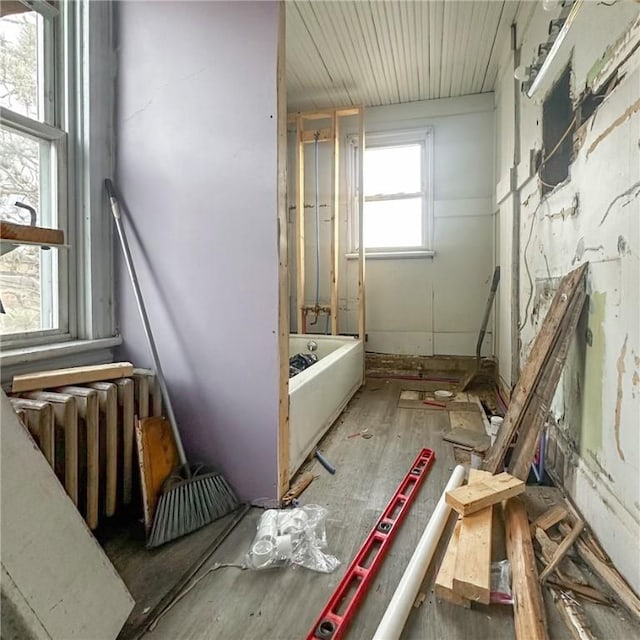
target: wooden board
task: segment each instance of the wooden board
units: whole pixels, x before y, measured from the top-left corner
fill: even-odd
[[[71,385],[129,377],[133,375],[133,364],[125,362],[78,367],[63,369],[43,371],[13,376],[12,393],[43,389],[67,385]]]
[[[475,432],[479,435],[488,437],[485,428],[480,412],[476,410],[460,410],[452,402],[449,406],[449,415],[451,427],[452,430],[458,429],[462,429]]]
[[[462,526],[462,518],[459,517],[455,526],[437,575],[434,586],[434,590],[437,597],[450,602],[454,604],[468,608],[471,606],[470,600],[461,596],[453,590],[453,581],[459,544],[460,531]]]
[[[566,626],[574,640],[596,640],[596,636],[594,636],[580,604],[563,591],[552,587],[550,590],[555,604]]]
[[[571,343],[571,338],[574,334],[583,308],[586,295],[585,284],[581,281],[578,286],[567,312],[567,316],[557,341],[551,351],[547,365],[541,375],[523,421],[514,450],[511,457],[508,469],[511,474],[524,480],[528,477],[537,447],[538,440],[546,422],[552,401],[563,370]]]
[[[514,602],[513,608],[516,640],[548,640],[546,616],[531,539],[528,518],[524,507],[520,498],[511,498],[505,503],[504,511],[507,539],[507,554],[511,565]]]
[[[584,585],[588,584],[582,573],[576,564],[568,557],[563,557],[555,571],[560,579],[569,581]],[[559,544],[550,539],[546,533],[540,527],[536,527],[533,537],[539,545],[541,552],[541,559],[546,565],[551,561],[557,551]]]
[[[535,339],[516,386],[503,422],[495,442],[483,464],[483,469],[496,473],[502,469],[504,457],[522,423],[523,418],[536,389],[539,380],[553,347],[557,340],[575,291],[584,278],[588,267],[588,262],[571,272],[563,278],[546,315],[541,328]]]
[[[584,528],[584,524],[581,520],[577,520],[570,532],[562,541],[558,546],[549,562],[540,575],[540,581],[542,582],[555,570],[578,537]]]
[[[613,566],[599,558],[596,554],[582,538],[578,538],[575,543],[576,548],[580,556],[599,577],[610,587],[614,594],[634,616],[638,620],[640,620],[640,600],[628,585],[624,579]],[[560,525],[560,529],[564,535],[568,535],[570,531],[569,527],[565,525]]]
[[[61,230],[13,223],[5,221],[0,221],[0,238],[3,240],[14,240],[18,243],[23,241],[42,244],[43,246],[60,245],[64,245],[64,232]]]
[[[313,473],[309,471],[302,473],[291,487],[282,497],[282,504],[286,506],[301,495],[314,479]]]
[[[443,440],[458,445],[472,449],[479,452],[484,452],[490,447],[490,437],[483,433],[479,433],[478,431],[466,429],[452,429],[452,430],[443,434]]]
[[[491,588],[490,584],[492,537],[493,507],[491,506],[462,518],[453,581],[453,591],[467,600],[489,604]],[[479,483],[492,476],[489,472],[473,469],[469,469],[469,485]]]
[[[568,515],[567,509],[562,505],[556,504],[535,519],[531,525],[532,534],[534,534],[537,527],[545,531],[561,521]]]
[[[506,473],[487,476],[481,481],[466,485],[447,492],[445,496],[446,503],[463,516],[468,515],[512,497],[517,496],[525,490],[525,485],[523,481]]]
[[[165,481],[170,474],[179,464],[178,453],[169,422],[166,418],[157,416],[139,420],[136,426],[136,441],[142,486],[144,519],[147,533],[150,529],[152,524],[158,497]]]

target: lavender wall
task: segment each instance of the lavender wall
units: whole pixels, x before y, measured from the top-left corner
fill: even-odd
[[[116,6],[118,73],[116,81],[117,185],[128,213],[127,230],[177,417],[189,458],[212,463],[221,469],[243,499],[275,498],[277,490],[278,361],[278,280],[276,182],[277,147],[276,86],[278,3],[272,2],[126,2]],[[119,322],[124,344],[121,355],[140,366],[152,364],[125,270],[119,261],[117,292]]]

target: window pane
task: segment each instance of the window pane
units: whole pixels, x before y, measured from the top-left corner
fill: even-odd
[[[2,244],[0,262],[0,299],[4,313],[0,313],[0,334],[7,334],[58,328],[57,297],[57,249],[43,250],[39,247],[22,245],[18,246]],[[51,213],[51,194],[46,187],[50,175],[49,144],[8,130],[0,127],[0,216],[2,220],[23,224],[31,224],[30,211],[16,206],[16,201],[36,209],[36,224],[44,226],[55,226]]]
[[[39,53],[41,49],[43,21],[42,16],[32,11],[5,16],[0,21],[0,105],[23,115],[36,119],[42,119],[40,104],[42,87],[41,77],[42,72]]]
[[[365,149],[365,167],[364,176],[366,196],[385,194],[412,193],[417,193],[422,191],[421,168],[421,144],[416,144],[402,146],[386,147],[373,147]]]
[[[385,248],[418,247],[422,246],[422,198],[400,200],[365,202],[364,215],[364,240],[365,248]]]

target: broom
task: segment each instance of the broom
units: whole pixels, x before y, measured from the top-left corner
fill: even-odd
[[[165,482],[157,504],[152,527],[147,542],[147,548],[153,548],[194,531],[235,510],[239,504],[237,497],[223,476],[215,470],[202,466],[192,467],[187,461],[159,358],[131,255],[127,239],[122,224],[119,205],[111,179],[105,179],[105,186],[109,197],[111,208],[128,272],[132,283],[137,304],[154,362],[156,373],[167,415],[176,444],[180,465]]]

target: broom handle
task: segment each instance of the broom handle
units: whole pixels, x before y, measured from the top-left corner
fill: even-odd
[[[137,276],[135,271],[129,246],[122,223],[119,205],[112,182],[107,178],[104,183],[110,200],[111,208],[128,272],[133,286],[135,297],[153,359],[157,377],[173,434],[178,452],[180,462],[188,477],[192,477],[187,461],[182,442],[177,426],[177,422],[173,410],[152,331]]]

